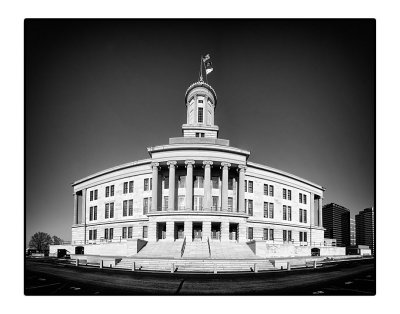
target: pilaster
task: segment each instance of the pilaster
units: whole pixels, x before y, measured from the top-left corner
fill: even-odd
[[[209,221],[203,221],[202,228],[202,233],[204,242],[207,238],[211,238],[211,222]]]
[[[193,222],[191,221],[185,221],[184,224],[184,233],[187,242],[192,242],[192,232]]]
[[[222,223],[221,221],[221,241],[229,241],[229,222],[227,222],[223,221]]]

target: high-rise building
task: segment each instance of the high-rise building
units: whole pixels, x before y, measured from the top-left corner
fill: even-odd
[[[350,211],[346,208],[340,205],[333,203],[331,203],[323,206],[323,215],[322,213],[323,221],[323,226],[325,229],[324,234],[325,238],[336,239],[336,245],[339,246],[345,247],[350,245]]]
[[[355,220],[354,218],[350,218],[350,244],[351,246],[355,246],[356,244],[356,225]]]
[[[372,254],[375,255],[375,251],[374,242],[375,242],[374,235],[374,209],[372,206],[371,208],[367,208],[360,212],[355,216],[356,226],[356,239],[357,245],[364,245],[369,246],[372,251]]]

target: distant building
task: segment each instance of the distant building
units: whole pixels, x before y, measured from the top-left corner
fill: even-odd
[[[354,218],[350,218],[350,245],[352,246],[356,246],[356,225],[355,220]]]
[[[331,203],[323,206],[323,215],[322,213],[323,221],[323,227],[325,228],[324,235],[325,238],[336,239],[337,246],[345,247],[350,245],[350,211],[344,207],[334,203]]]
[[[371,208],[367,208],[360,212],[355,216],[356,226],[356,240],[358,245],[364,245],[369,246],[372,251],[372,254],[375,255],[375,251],[374,244],[375,241],[374,236],[374,209],[372,206]]]

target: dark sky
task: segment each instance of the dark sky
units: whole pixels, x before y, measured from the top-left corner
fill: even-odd
[[[209,76],[209,82],[217,92],[216,124],[220,127],[219,137],[231,140],[232,146],[251,150],[250,160],[289,172],[326,187],[324,203],[334,202],[349,208],[353,214],[374,204],[375,162],[375,20],[82,20],[25,20],[25,143],[26,165],[26,232],[27,240],[35,231],[44,231],[70,241],[73,212],[72,182],[95,172],[127,162],[148,158],[146,147],[168,143],[168,137],[181,136],[181,126],[186,120],[184,93],[189,85],[198,80],[200,54],[210,53],[215,70]]]

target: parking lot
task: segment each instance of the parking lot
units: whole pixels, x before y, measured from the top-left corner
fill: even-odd
[[[110,269],[102,269],[86,267],[77,267],[63,263],[58,263],[53,260],[27,259],[25,271],[25,295],[177,295],[274,295],[375,295],[375,260],[350,261],[334,263],[315,269],[302,269],[287,271],[277,271],[262,273],[210,274],[180,274],[119,271]]]

